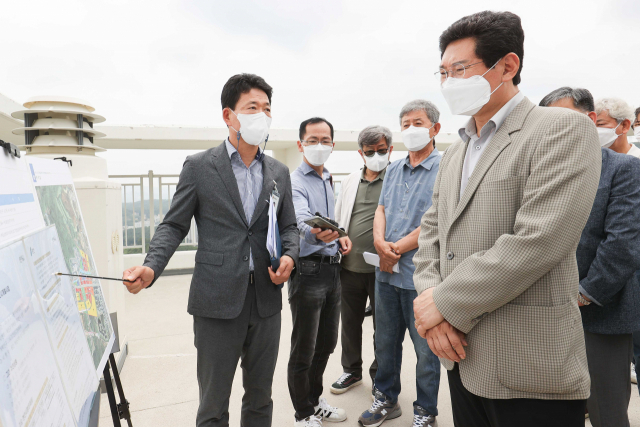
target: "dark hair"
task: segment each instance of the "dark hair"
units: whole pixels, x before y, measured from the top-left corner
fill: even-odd
[[[314,124],[323,122],[327,124],[330,129],[332,142],[334,137],[334,130],[333,126],[330,122],[323,118],[318,117],[314,117],[304,121],[300,124],[299,133],[299,137],[301,142],[303,140],[306,133],[306,129],[308,124]]]
[[[542,99],[539,104],[541,106],[546,107],[562,99],[571,98],[575,107],[585,113],[587,113],[595,111],[595,107],[594,98],[588,89],[581,88],[562,87],[551,92]]]
[[[476,56],[483,61],[486,67],[491,67],[503,57],[512,51],[520,58],[520,67],[513,79],[513,84],[518,85],[521,81],[521,72],[523,64],[524,48],[524,33],[519,15],[509,12],[500,12],[484,11],[464,17],[454,23],[441,34],[439,41],[439,46],[442,57],[448,45],[455,41],[467,38],[473,38],[476,44],[475,51]]]
[[[637,120],[638,116],[639,114],[640,116],[640,107],[639,107],[635,110],[634,115],[635,113],[634,121]]]
[[[273,90],[271,86],[261,77],[254,74],[243,73],[232,76],[225,84],[222,91],[221,98],[222,109],[229,108],[235,110],[236,106],[241,94],[247,93],[254,88],[261,90],[267,94],[270,104]]]

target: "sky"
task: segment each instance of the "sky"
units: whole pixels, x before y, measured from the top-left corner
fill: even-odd
[[[618,96],[635,106],[640,105],[640,10],[635,0],[579,1],[550,0],[470,1],[382,1],[328,0],[311,2],[296,0],[262,1],[160,0],[56,1],[33,0],[7,2],[3,6],[4,62],[0,70],[0,92],[20,103],[34,95],[66,95],[88,100],[110,125],[141,124],[222,127],[220,93],[225,81],[232,75],[243,72],[259,74],[274,88],[272,128],[297,128],[301,121],[312,116],[325,116],[337,129],[356,130],[377,123],[399,131],[398,113],[405,103],[416,98],[428,98],[440,108],[443,132],[453,132],[465,122],[465,117],[451,115],[433,75],[439,65],[438,37],[454,20],[481,10],[509,10],[521,16],[526,37],[521,89],[536,104],[547,93],[563,85],[587,87],[595,97]],[[185,153],[157,155],[176,164],[169,168],[176,174]],[[126,157],[114,152],[108,158],[145,156],[131,152]]]

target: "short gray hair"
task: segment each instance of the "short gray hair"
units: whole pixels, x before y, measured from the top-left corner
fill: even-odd
[[[585,113],[595,111],[594,99],[591,93],[586,89],[580,88],[562,87],[551,92],[542,99],[539,104],[540,106],[547,107],[563,99],[569,98],[573,100],[574,107]]]
[[[369,126],[362,130],[358,136],[358,144],[360,149],[362,150],[364,146],[370,146],[379,143],[383,137],[386,141],[388,149],[392,144],[392,133],[387,127],[376,125],[373,126]]]
[[[439,122],[440,113],[438,109],[432,102],[425,100],[418,99],[407,103],[401,110],[399,117],[401,123],[404,116],[411,112],[416,111],[424,111],[431,122],[433,126],[434,125]]]
[[[633,123],[635,117],[633,116],[634,110],[624,100],[617,98],[602,98],[597,101],[595,107],[595,112],[599,115],[602,111],[607,111],[609,116],[614,119],[619,123],[625,120],[629,120]]]

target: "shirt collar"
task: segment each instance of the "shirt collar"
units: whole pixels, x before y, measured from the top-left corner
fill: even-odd
[[[234,153],[238,153],[239,156],[239,154],[236,147],[230,142],[229,138],[228,137],[225,141],[226,148],[230,159]],[[259,147],[255,158],[255,160],[261,161],[262,157],[262,151]]]
[[[520,102],[524,99],[524,94],[520,91],[515,95],[489,120],[488,125],[491,121],[495,127],[496,133],[506,119]],[[466,143],[472,135],[477,135],[477,131],[474,118],[472,117],[467,123],[465,127],[459,129],[458,133],[461,139]]]
[[[300,167],[300,168],[304,175],[308,175],[310,173],[315,171],[311,166],[304,161],[303,161]],[[324,166],[323,169],[323,179],[326,180],[330,178],[330,173],[326,166]]]
[[[421,166],[427,170],[431,170],[432,167],[435,162],[440,155],[439,151],[435,147],[434,149],[430,155],[419,164],[415,167]],[[410,169],[414,169],[413,168],[410,162],[409,154],[408,153],[405,159],[405,165],[409,167]]]
[[[387,168],[383,169],[379,174],[373,181],[369,181],[365,179],[366,166],[364,166],[362,170],[361,175],[360,181],[363,182],[370,182],[372,183],[377,181],[378,180],[384,181],[384,178]]]

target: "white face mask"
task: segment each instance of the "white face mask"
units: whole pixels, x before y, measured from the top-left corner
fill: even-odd
[[[318,143],[317,145],[307,146],[303,146],[304,155],[307,160],[311,165],[316,166],[322,166],[326,162],[332,152],[333,146],[326,146],[322,144]]]
[[[639,143],[640,141],[640,126],[636,126],[634,129],[634,136],[639,139]]]
[[[376,153],[371,157],[368,157],[363,155],[366,167],[370,170],[374,172],[380,172],[386,168],[389,163],[389,158],[390,154],[389,152],[385,155],[383,155]]]
[[[252,114],[237,114],[231,110],[238,119],[240,123],[240,129],[239,131],[232,127],[245,142],[250,145],[256,146],[267,140],[272,119],[263,112]]]
[[[500,60],[482,75],[475,75],[468,78],[456,78],[450,77],[442,84],[441,89],[443,95],[453,115],[461,115],[472,116],[480,111],[482,107],[488,103],[492,94],[502,86],[503,82],[492,92],[491,87],[489,82],[484,77],[488,72],[496,66]]]
[[[615,141],[619,136],[615,131],[619,127],[621,123],[614,128],[606,128],[598,127],[597,129],[601,147],[605,148],[609,148]]]
[[[430,143],[432,139],[430,136],[429,131],[433,126],[428,128],[420,127],[414,127],[412,124],[410,127],[402,131],[402,139],[404,144],[408,151],[419,151],[425,147]]]

